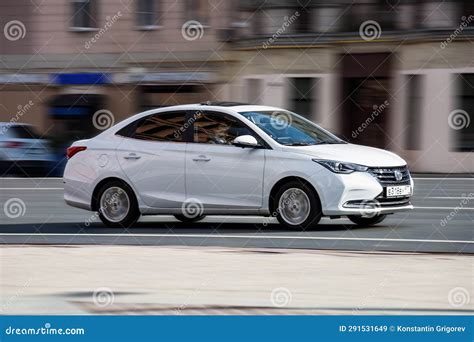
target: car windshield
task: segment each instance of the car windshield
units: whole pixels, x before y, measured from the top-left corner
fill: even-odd
[[[289,146],[299,146],[325,144],[341,144],[346,143],[334,135],[300,116],[288,111],[248,111],[239,113],[251,121],[278,143]]]

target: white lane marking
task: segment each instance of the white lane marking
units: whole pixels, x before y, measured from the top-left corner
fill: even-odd
[[[462,197],[463,196],[459,197],[454,196],[452,197],[435,196],[431,197],[425,197],[422,199],[455,199],[460,200],[464,199],[468,199],[470,198],[466,196]]]
[[[0,190],[64,190],[64,188],[0,188]]]
[[[64,178],[60,177],[30,177],[26,178],[18,177],[2,177],[0,179],[7,180],[29,180],[27,179],[36,180],[61,180]],[[474,177],[458,177],[460,178],[452,177],[441,178],[435,177],[437,178],[431,177],[413,177],[413,179],[418,180],[474,180]]]
[[[92,237],[96,236],[101,237],[161,237],[165,238],[168,237],[191,238],[207,238],[224,239],[228,238],[233,239],[272,239],[289,240],[293,239],[304,240],[329,240],[352,241],[369,241],[392,242],[405,242],[428,243],[451,243],[474,244],[474,241],[450,240],[435,240],[413,239],[369,238],[330,237],[280,236],[256,235],[237,235],[193,234],[80,234],[58,233],[30,234],[32,233],[0,233],[0,236],[32,236],[36,235],[41,236],[72,236],[77,237],[81,236]]]
[[[431,207],[415,206],[414,209],[418,209],[435,210],[474,210],[474,208],[468,207]]]
[[[453,178],[449,177],[445,178],[426,178],[422,177],[418,178],[417,177],[413,177],[414,180],[474,180],[474,177],[470,178]]]

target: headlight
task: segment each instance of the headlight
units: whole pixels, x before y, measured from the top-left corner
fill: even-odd
[[[328,160],[323,160],[313,159],[313,161],[314,161],[325,167],[331,171],[337,173],[345,174],[349,174],[356,171],[363,172],[367,171],[368,167],[352,163],[348,163],[344,162]]]

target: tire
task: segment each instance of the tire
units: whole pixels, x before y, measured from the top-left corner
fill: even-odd
[[[273,212],[275,213],[279,223],[287,228],[305,230],[316,227],[322,216],[322,211],[320,201],[318,196],[314,189],[304,183],[297,181],[292,181],[283,185],[276,193],[272,201]]]
[[[178,214],[177,214],[173,216],[178,220],[182,222],[189,223],[196,222],[200,221],[206,217],[205,215],[201,215],[196,217],[188,217],[184,215]]]
[[[96,206],[100,219],[106,226],[114,228],[129,228],[135,224],[141,215],[139,210],[137,201],[134,192],[126,183],[116,180],[105,183],[98,192],[96,200]]]
[[[349,220],[350,220],[354,223],[360,226],[369,226],[377,224],[381,222],[385,219],[387,215],[381,214],[382,215],[378,215],[371,217],[365,217],[361,216],[353,215],[348,216]]]

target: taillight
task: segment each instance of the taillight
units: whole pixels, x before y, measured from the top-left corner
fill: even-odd
[[[25,144],[21,142],[12,141],[8,141],[10,142],[6,142],[5,147],[8,148],[19,148],[23,146]]]
[[[68,148],[67,149],[67,158],[69,159],[73,157],[76,154],[81,151],[83,151],[87,149],[87,147],[83,146],[72,146]]]

